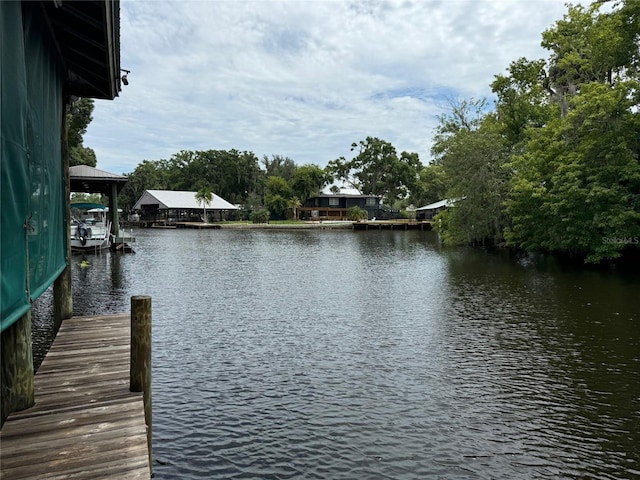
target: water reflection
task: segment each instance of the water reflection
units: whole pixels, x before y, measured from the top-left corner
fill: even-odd
[[[79,315],[128,311],[130,295],[147,294],[153,296],[154,448],[156,478],[424,478],[633,478],[640,462],[640,377],[638,311],[634,299],[640,282],[637,276],[571,269],[479,250],[442,250],[429,232],[273,231],[192,231],[140,230],[136,255],[106,255],[88,259],[92,266],[83,269],[74,262],[74,312]]]
[[[452,294],[450,336],[459,345],[455,355],[473,355],[478,361],[466,359],[460,365],[471,364],[462,387],[473,390],[473,382],[467,378],[481,379],[483,389],[489,383],[498,387],[498,394],[489,399],[500,416],[486,423],[511,428],[499,431],[502,441],[509,438],[520,441],[520,447],[511,453],[516,463],[541,466],[549,475],[585,477],[598,470],[597,478],[632,478],[632,471],[637,471],[640,416],[640,376],[637,365],[640,348],[637,326],[637,309],[628,296],[638,283],[625,281],[624,277],[595,271],[551,272],[527,267],[515,268],[494,255],[475,251],[450,255],[450,288]],[[621,435],[613,449],[608,432],[614,431]],[[479,376],[478,365],[488,360],[488,371]],[[576,458],[589,460],[576,464]]]

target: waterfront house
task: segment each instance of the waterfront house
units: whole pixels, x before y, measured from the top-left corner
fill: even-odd
[[[0,418],[3,422],[10,412],[27,408],[34,404],[34,394],[30,312],[32,303],[53,284],[54,329],[72,315],[69,233],[69,159],[66,135],[66,111],[78,97],[113,100],[119,94],[121,83],[119,21],[119,0],[89,2],[45,1],[0,1],[0,83],[3,87],[0,105],[1,164],[0,173],[0,242],[2,278],[0,296],[2,349]]]
[[[161,225],[174,225],[179,222],[201,222],[206,220],[202,217],[206,208],[208,220],[221,221],[227,219],[229,213],[239,208],[217,195],[213,193],[211,202],[205,205],[196,201],[196,192],[186,191],[156,190],[146,190],[134,205],[133,210],[139,213],[139,223],[146,226]]]
[[[381,197],[376,195],[365,195],[354,189],[343,189],[336,193],[330,191],[324,190],[306,200],[302,206],[298,208],[299,216],[300,220],[347,220],[347,216],[349,208],[358,207],[367,211],[369,220],[370,219],[380,215],[381,205]]]

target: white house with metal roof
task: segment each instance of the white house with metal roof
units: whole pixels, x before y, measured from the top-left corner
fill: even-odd
[[[216,194],[212,194],[212,201],[205,205],[196,201],[196,192],[186,191],[154,190],[146,190],[134,205],[133,210],[141,212],[140,217],[140,222],[160,222],[169,223],[195,221],[202,221],[205,208],[208,216],[213,212],[215,220],[223,220],[229,211],[237,210],[238,207],[230,203]]]

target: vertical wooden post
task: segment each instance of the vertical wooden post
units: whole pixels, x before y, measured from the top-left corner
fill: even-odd
[[[54,282],[53,286],[54,328],[56,333],[64,319],[72,318],[73,312],[71,267],[68,263],[67,265],[60,275]]]
[[[64,178],[65,217],[64,222],[66,247],[65,249],[66,267],[61,274],[54,282],[53,294],[54,318],[54,329],[56,333],[64,319],[71,318],[73,314],[72,287],[71,269],[69,260],[71,256],[70,235],[71,215],[69,197],[70,199],[70,186],[69,167],[70,161],[68,143],[68,120],[67,116],[68,108],[68,98],[62,110],[61,129],[61,152],[62,170]]]
[[[111,232],[116,238],[120,236],[119,225],[120,221],[119,220],[118,204],[117,191],[117,183],[113,182],[111,185],[111,191],[109,197],[109,216],[112,223],[111,226]]]
[[[151,341],[152,335],[151,302],[151,296],[131,296],[131,327],[130,364],[130,392],[143,392],[143,396],[149,456],[149,464],[151,470],[153,466],[152,449],[152,406],[151,383],[152,376],[151,369]]]
[[[0,401],[0,425],[4,423],[10,413],[28,408],[34,405],[35,401],[34,394],[34,375],[31,330],[31,316],[29,311],[2,333],[0,354],[2,360],[1,364],[0,383],[1,388]]]

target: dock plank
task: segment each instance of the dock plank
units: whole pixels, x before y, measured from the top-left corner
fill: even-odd
[[[129,368],[130,316],[125,314],[94,317],[76,317],[64,321],[56,338],[35,377],[35,405],[29,409],[11,414],[0,432],[0,479],[95,479],[151,479],[142,394],[129,392]]]

